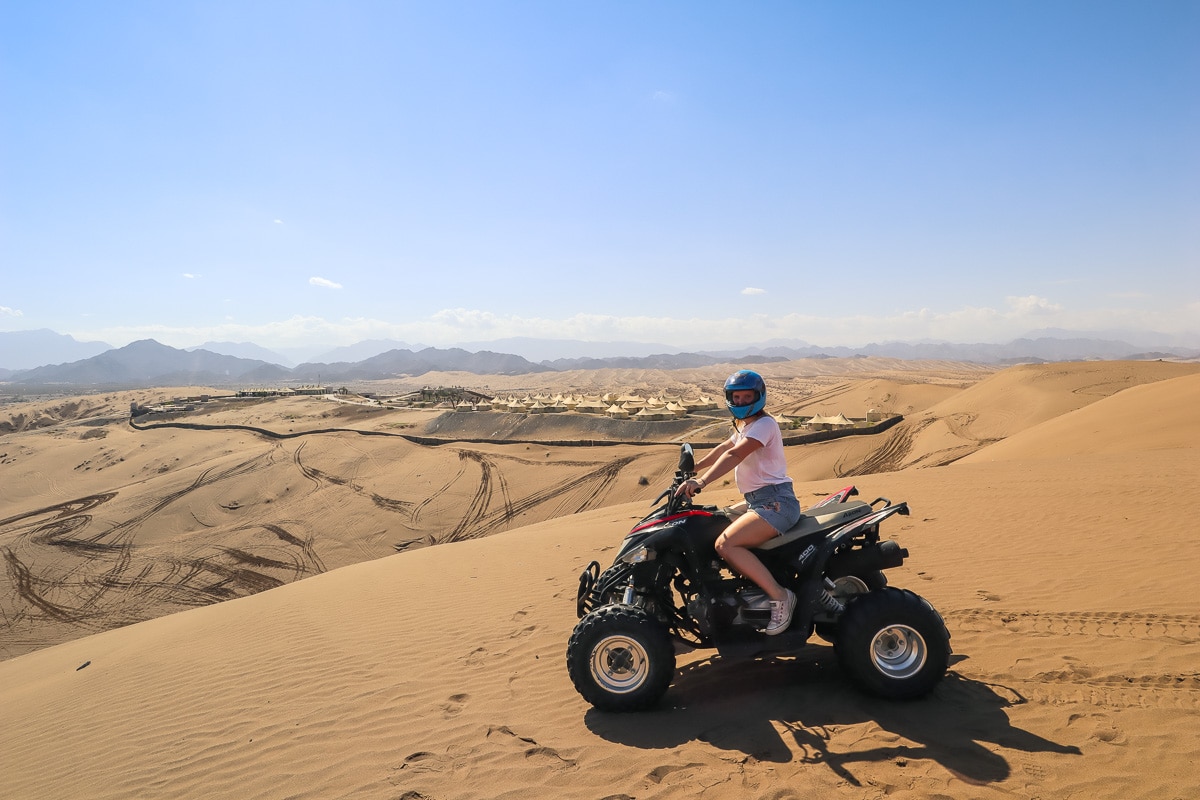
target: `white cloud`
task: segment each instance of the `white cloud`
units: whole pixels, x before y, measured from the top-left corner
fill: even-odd
[[[765,289],[758,288],[752,287],[747,287],[741,290],[741,294],[746,295],[762,295],[767,293]]]
[[[20,310],[4,306],[0,306],[0,315],[17,317],[24,316]]]
[[[1061,311],[1063,307],[1038,296],[1031,295],[1022,297],[1008,296],[1006,301],[1014,314],[1019,315],[1034,315],[1051,314]]]
[[[651,97],[654,102],[668,104],[674,103],[676,99],[674,93],[664,90],[656,90]]]
[[[397,321],[362,317],[331,320],[305,316],[254,324],[226,320],[213,325],[182,327],[159,325],[64,331],[86,341],[103,340],[118,346],[149,337],[171,346],[186,347],[210,340],[252,341],[269,348],[348,345],[367,339],[394,339],[440,346],[513,337],[594,341],[652,342],[691,350],[758,344],[773,340],[800,340],[822,346],[861,346],[874,342],[936,340],[964,343],[1006,342],[1037,329],[1050,327],[1079,331],[1114,330],[1153,331],[1193,341],[1199,333],[1190,321],[1200,318],[1200,303],[1152,312],[1126,309],[1071,310],[1040,296],[1008,297],[1004,308],[966,307],[950,310],[922,309],[896,312],[885,316],[822,316],[800,313],[779,316],[762,314],[721,319],[577,314],[562,318],[531,317],[464,308],[443,309],[428,316]],[[0,313],[21,314],[8,309],[0,309]]]
[[[194,279],[199,276],[192,273],[188,273],[184,272],[186,273],[182,273],[182,277],[186,279]]]
[[[282,225],[285,223],[280,219],[273,219],[273,223],[276,224]]]
[[[310,285],[333,289],[339,289],[343,288],[341,284],[329,280],[321,277],[312,277],[308,280]]]

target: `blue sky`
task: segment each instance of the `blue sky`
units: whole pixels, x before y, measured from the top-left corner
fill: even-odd
[[[792,339],[833,346],[892,340],[1004,341],[1037,329],[1156,332],[1200,342],[1200,3],[1192,2],[536,2],[0,2],[0,331],[45,328],[119,346],[142,337],[181,347],[212,340],[253,341],[268,347],[325,347],[381,337],[441,346],[513,336],[659,342],[687,349]]]

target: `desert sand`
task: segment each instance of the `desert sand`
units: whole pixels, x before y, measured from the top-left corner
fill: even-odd
[[[0,406],[0,551],[7,561],[0,607],[0,798],[639,798],[1195,798],[1200,794],[1200,614],[1194,589],[1200,552],[1192,511],[1200,498],[1200,364],[1095,362],[992,368],[857,362],[765,365],[775,411],[861,414],[871,407],[904,414],[904,421],[882,434],[788,448],[789,467],[803,505],[853,482],[865,496],[909,501],[913,514],[884,524],[912,555],[888,580],[926,596],[944,614],[954,649],[949,675],[928,699],[888,703],[859,693],[840,673],[831,648],[818,640],[800,657],[732,664],[701,651],[681,656],[675,681],[658,709],[630,716],[597,713],[574,692],[564,669],[579,570],[594,558],[603,562],[671,477],[678,444],[552,447],[530,443],[418,445],[393,434],[423,430],[435,415],[426,411],[380,413],[306,397],[228,407],[185,416],[212,429],[133,429],[127,422],[129,402],[154,400],[147,391],[39,400]],[[586,390],[720,386],[720,370],[537,377]],[[534,387],[532,378],[487,377],[492,389]],[[729,484],[706,490],[709,503],[738,499]],[[471,385],[471,376],[425,376],[422,382]],[[293,436],[278,439],[221,425],[254,426]]]

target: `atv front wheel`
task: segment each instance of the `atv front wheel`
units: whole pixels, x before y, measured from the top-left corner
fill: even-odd
[[[646,709],[658,701],[667,690],[675,671],[675,652],[666,628],[642,609],[624,605],[607,605],[592,611],[577,624],[567,646],[567,665],[569,677],[577,690],[587,701],[600,710],[622,712]]]
[[[873,694],[889,699],[911,699],[929,694],[946,673],[950,653],[949,634],[940,615],[927,601],[911,591],[894,588],[885,588],[852,598],[840,619],[835,648],[841,666],[860,687]]]

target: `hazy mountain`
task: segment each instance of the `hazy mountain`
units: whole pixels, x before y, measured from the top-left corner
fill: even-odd
[[[470,351],[483,350],[515,354],[536,363],[551,362],[559,360],[602,359],[624,357],[647,357],[657,353],[671,352],[676,349],[668,345],[625,341],[610,341],[598,342],[564,339],[537,339],[529,337],[510,337],[490,341],[458,343],[458,347]]]
[[[288,376],[288,369],[257,360],[239,358],[210,352],[205,350],[187,351],[163,345],[153,340],[139,340],[119,349],[113,349],[93,357],[65,364],[40,367],[18,373],[14,378],[17,382],[29,384],[89,384],[133,386],[210,385],[243,380],[248,373],[268,367],[276,372],[275,380]]]
[[[197,347],[184,348],[190,352],[198,350],[204,350],[214,353],[247,359],[260,360],[268,363],[291,367],[295,366],[297,362],[280,353],[249,342],[207,342]]]
[[[472,353],[460,348],[443,349],[426,348],[416,352],[406,349],[395,349],[358,362],[323,363],[303,364],[295,368],[292,375],[299,380],[315,382],[380,379],[401,375],[419,376],[431,371],[461,371],[478,374],[522,374],[551,371],[548,367],[533,363],[519,356],[483,351]]]
[[[1193,350],[1200,348],[1200,323],[1197,328],[1189,333],[1173,334],[1125,329],[1073,331],[1057,328],[1045,328],[1027,332],[1019,339],[1041,340],[1045,339],[1068,340],[1105,340],[1130,343],[1139,348],[1172,351],[1182,348]]]
[[[542,363],[547,366],[559,371],[611,368],[640,369],[674,369],[702,367],[722,363],[743,363],[747,364],[791,360],[786,356],[738,353],[732,353],[719,356],[699,353],[663,353],[640,357],[582,358],[574,359],[558,359]]]
[[[984,363],[1011,363],[1017,361],[1068,361],[1098,359],[1128,359],[1145,349],[1125,341],[1078,338],[1067,339],[1048,337],[1035,339],[1021,338],[1003,344],[899,343],[872,344],[860,349],[862,354],[885,356],[906,359],[933,359],[966,360]],[[1175,355],[1184,356],[1195,354],[1180,349]]]
[[[384,339],[374,339],[361,341],[352,345],[338,347],[306,360],[309,363],[326,363],[330,364],[342,362],[352,363],[359,362],[390,351],[400,349],[414,350],[423,348],[423,345],[414,345],[400,341]]]
[[[563,358],[535,363],[520,355],[489,350],[472,351],[462,348],[396,348],[354,361],[304,363],[291,369],[261,358],[246,358],[203,348],[183,351],[148,339],[65,363],[18,370],[0,368],[0,380],[17,384],[71,384],[112,386],[223,385],[256,386],[285,383],[340,383],[391,378],[399,375],[418,376],[433,371],[458,371],[476,374],[523,374],[580,369],[617,368],[668,369],[701,367],[719,363],[759,364],[788,359],[877,356],[907,359],[933,359],[998,364],[1097,359],[1200,358],[1200,349],[1137,346],[1122,340],[1046,337],[1016,339],[1005,344],[930,342],[886,342],[858,348],[813,346],[801,342],[716,351],[680,353],[661,352],[638,356],[622,356]],[[84,344],[48,331],[29,331],[24,338],[13,334],[0,334],[7,348],[22,342],[51,342],[72,347]],[[273,354],[252,344],[217,343],[240,352]],[[378,341],[362,344],[369,350],[380,345]],[[339,348],[338,352],[353,352],[355,348]]]
[[[0,332],[0,368],[13,372],[53,364],[58,364],[88,358],[112,349],[111,345],[101,342],[81,342],[68,335],[60,334],[47,329],[24,331]]]
[[[838,346],[832,347],[819,346],[751,348],[754,352],[792,359],[823,357],[847,358],[866,355],[912,360],[947,360],[983,363],[1001,363],[1135,358],[1146,349],[1124,341],[1077,338],[1067,339],[1044,337],[1035,339],[1017,339],[1007,343],[896,342],[874,343],[855,348]],[[703,353],[729,361],[746,354],[746,350],[706,351]],[[1194,357],[1199,353],[1196,349],[1174,348],[1165,350],[1167,357]]]

